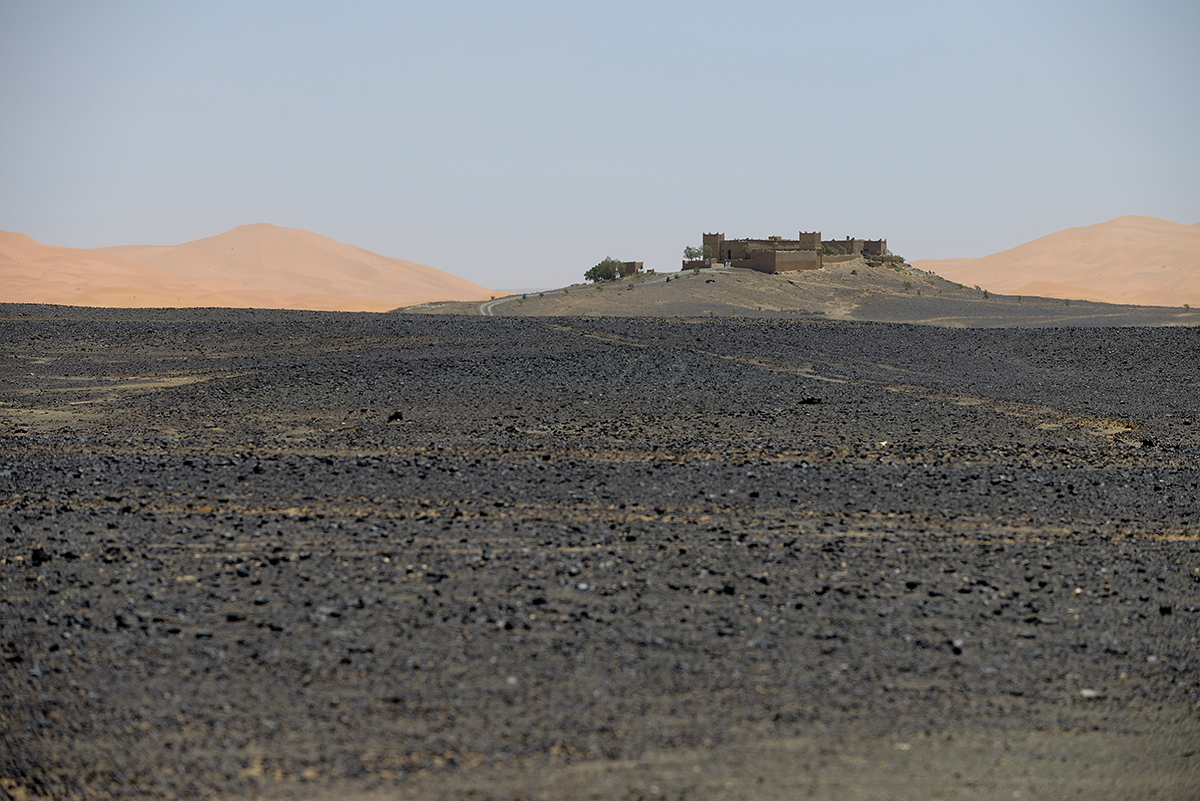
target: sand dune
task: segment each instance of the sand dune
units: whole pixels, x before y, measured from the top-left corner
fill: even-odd
[[[912,265],[968,286],[978,285],[993,292],[1128,304],[1200,307],[1200,224],[1186,225],[1151,217],[1125,216],[1100,224],[1064,230],[979,259],[920,260]]]
[[[91,249],[76,249],[44,245],[23,234],[0,231],[0,301],[119,307],[192,307],[203,306],[305,309],[336,311],[386,311],[403,305],[440,300],[478,300],[497,294],[467,280],[421,264],[384,256],[305,231],[264,224],[241,226],[223,234],[175,246],[127,246]]]

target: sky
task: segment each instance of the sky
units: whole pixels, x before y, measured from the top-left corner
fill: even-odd
[[[423,263],[500,290],[570,284],[606,255],[671,270],[707,230],[738,239],[821,230],[825,238],[887,238],[892,251],[912,259],[983,256],[1065,228],[1137,213],[1192,225],[1200,214],[1200,2],[743,2],[376,2],[73,2],[0,0],[0,229],[25,233],[46,244],[78,247],[182,243],[258,221],[305,229],[382,254]]]

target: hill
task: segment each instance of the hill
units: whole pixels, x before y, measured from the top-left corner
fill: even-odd
[[[223,234],[173,246],[128,246],[81,249],[47,246],[23,234],[0,231],[0,296],[4,301],[105,307],[242,307],[383,312],[400,306],[435,300],[479,300],[495,294],[484,287],[432,267],[385,256],[306,231],[263,224],[241,226]]]
[[[518,316],[705,318],[738,317],[789,319],[814,318],[923,324],[950,327],[995,327],[1200,325],[1200,310],[1122,305],[999,295],[950,282],[936,275],[905,265],[888,266],[860,259],[826,266],[819,270],[766,274],[743,268],[712,268],[697,273],[644,274],[628,279],[507,297],[480,303],[427,303],[396,310],[401,313]]]
[[[1151,217],[1125,216],[1104,223],[1063,230],[1004,251],[981,258],[913,261],[913,266],[969,286],[978,285],[993,292],[1112,303],[1163,306],[1200,305],[1200,224],[1187,225]]]

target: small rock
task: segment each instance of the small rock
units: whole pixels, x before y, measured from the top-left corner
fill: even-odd
[[[1100,693],[1094,689],[1080,689],[1080,696],[1085,699],[1093,699],[1099,697]]]
[[[403,415],[401,411],[397,410],[391,413],[387,419],[387,423],[391,423],[396,422],[403,421]]]

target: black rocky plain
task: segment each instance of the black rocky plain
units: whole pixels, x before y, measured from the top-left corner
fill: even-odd
[[[404,787],[418,773],[636,757],[648,751],[847,732],[1139,730],[1199,720],[1200,550],[1197,543],[1200,336],[1195,329],[952,330],[883,324],[725,320],[486,319],[210,310],[115,311],[0,306],[0,774],[8,788],[56,797],[249,795],[336,781],[360,789]]]

